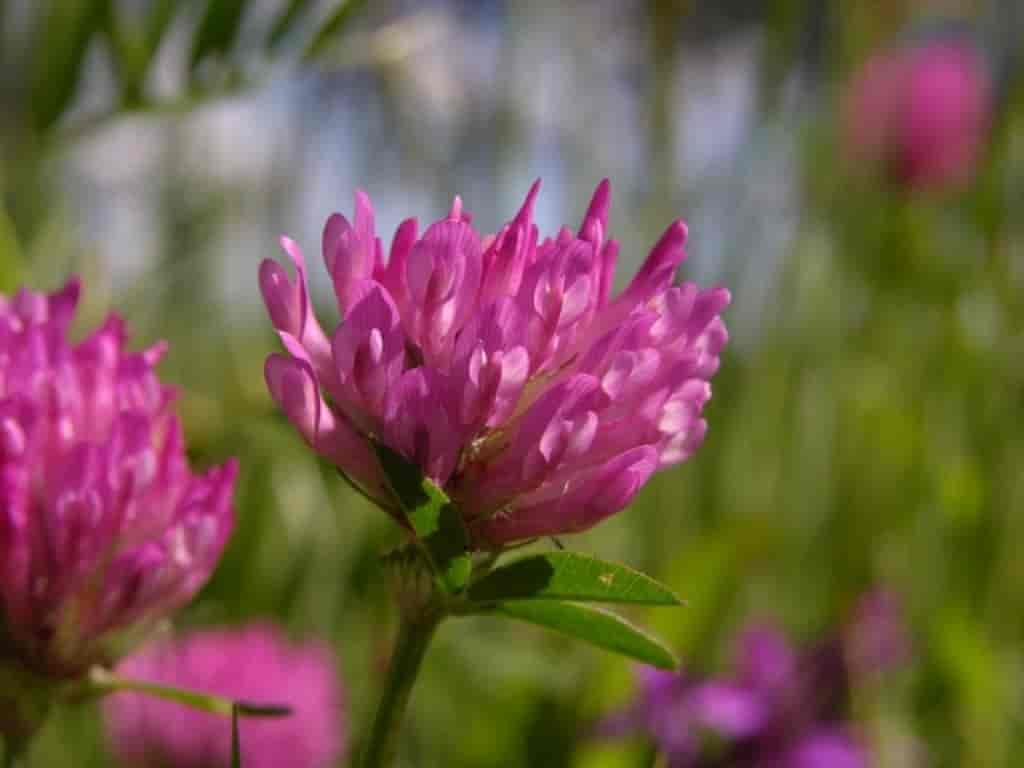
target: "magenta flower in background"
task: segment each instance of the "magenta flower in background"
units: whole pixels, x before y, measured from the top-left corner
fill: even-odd
[[[855,675],[864,678],[881,674],[905,664],[911,658],[911,645],[908,628],[904,621],[904,611],[898,595],[887,589],[877,589],[862,596],[856,605],[844,638],[844,649],[847,663]]]
[[[242,762],[248,768],[325,768],[341,758],[348,742],[345,703],[330,649],[321,643],[292,644],[272,625],[258,624],[239,629],[197,632],[175,640],[156,641],[122,662],[116,671],[125,677],[195,690],[243,701],[270,701],[290,705],[293,714],[282,719],[243,719],[240,723]],[[226,718],[135,693],[120,693],[110,695],[104,705],[108,736],[113,751],[123,765],[138,768],[228,768],[231,755],[230,723]]]
[[[883,166],[900,182],[917,189],[939,189],[959,185],[970,178],[979,160],[989,128],[991,105],[991,85],[986,66],[977,48],[965,40],[943,39],[881,51],[869,58],[853,79],[848,89],[844,111],[847,150],[855,162]]]
[[[654,472],[686,460],[702,442],[707,427],[702,412],[727,334],[719,315],[730,300],[725,288],[701,290],[691,283],[673,284],[676,269],[685,257],[686,227],[678,220],[668,228],[628,287],[615,297],[611,290],[618,245],[606,235],[611,190],[606,180],[598,186],[578,234],[566,229],[540,243],[531,213],[540,182],[531,189],[519,213],[495,235],[479,236],[457,197],[448,216],[420,232],[414,218],[400,224],[385,262],[369,197],[357,192],[354,222],[336,213],[326,222],[322,256],[332,279],[341,321],[329,335],[311,313],[303,255],[287,237],[281,241],[297,270],[294,279],[274,260],[261,263],[260,285],[270,316],[288,353],[269,356],[265,372],[270,392],[310,445],[384,506],[392,506],[368,438],[376,439],[415,462],[457,502],[476,546],[486,548],[525,538],[581,531],[625,507]]]
[[[752,624],[740,634],[730,673],[720,678],[706,678],[687,672],[665,672],[643,667],[638,673],[639,691],[633,704],[598,724],[597,734],[604,738],[616,738],[637,730],[649,736],[672,768],[865,768],[870,764],[868,751],[855,737],[850,722],[850,690],[909,660],[909,643],[898,602],[891,592],[879,589],[861,598],[849,623],[842,630],[806,647],[795,647],[771,624]]]
[[[79,297],[79,284],[75,279],[51,296],[23,290],[11,298],[0,296],[0,616],[6,629],[7,653],[44,675],[75,676],[93,664],[114,662],[124,646],[192,597],[207,580],[218,560],[234,522],[231,502],[237,467],[233,460],[200,476],[191,474],[186,460],[181,427],[172,409],[174,390],[162,384],[153,369],[167,348],[163,343],[141,352],[127,351],[125,325],[115,314],[84,340],[73,345],[66,336]]]
[[[871,764],[865,751],[856,744],[847,733],[839,729],[821,728],[808,735],[787,750],[776,764],[788,768],[865,768]]]

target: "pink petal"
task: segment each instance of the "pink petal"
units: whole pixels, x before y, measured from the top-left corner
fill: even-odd
[[[630,305],[642,304],[657,293],[666,289],[671,284],[678,266],[687,257],[684,248],[687,237],[687,226],[681,221],[675,221],[664,233],[622,296],[615,300]]]
[[[589,528],[628,505],[657,468],[657,453],[652,447],[640,447],[615,458],[596,468],[576,476],[565,491],[542,498],[551,491],[541,490],[536,496],[538,500],[531,503],[531,497],[525,497],[520,505],[473,524],[472,531],[475,540],[492,546],[535,537],[579,532]]]
[[[264,372],[267,385],[271,395],[291,421],[311,446],[315,446],[321,406],[321,399],[314,373],[308,364],[302,361],[272,353],[266,360]]]
[[[608,179],[603,179],[596,188],[580,228],[578,237],[591,243],[596,250],[600,249],[607,229],[608,216],[611,202],[611,196],[610,183]]]

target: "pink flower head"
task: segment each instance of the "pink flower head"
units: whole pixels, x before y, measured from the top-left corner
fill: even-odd
[[[249,768],[320,768],[334,764],[343,754],[347,738],[344,700],[330,649],[320,643],[292,644],[273,626],[259,624],[240,629],[198,632],[173,641],[155,642],[122,662],[116,671],[124,677],[205,692],[237,700],[290,705],[293,714],[279,719],[242,718],[239,730],[243,765]],[[230,721],[225,717],[188,708],[178,704],[136,693],[115,693],[105,703],[107,733],[113,750],[123,764],[135,768],[226,768],[230,765],[231,745]]]
[[[163,343],[141,352],[128,352],[124,323],[115,315],[80,343],[71,344],[66,335],[79,295],[79,283],[75,279],[51,296],[23,290],[13,297],[0,296],[0,618],[19,657],[33,668],[51,675],[77,675],[92,664],[112,662],[123,644],[190,599],[206,581],[217,562],[232,526],[231,500],[237,467],[233,460],[198,477],[190,472],[185,456],[181,427],[171,408],[174,392],[159,381],[154,368],[167,347]]]
[[[476,546],[495,547],[511,541],[583,530],[625,507],[655,471],[684,461],[700,446],[707,428],[702,413],[727,335],[720,314],[731,298],[724,288],[702,290],[691,283],[673,284],[677,267],[685,257],[686,227],[678,220],[668,228],[628,287],[613,298],[611,287],[618,246],[606,233],[611,190],[606,180],[598,186],[578,234],[566,229],[540,242],[532,214],[538,181],[513,219],[493,235],[479,236],[457,197],[448,216],[419,233],[415,219],[399,226],[385,263],[368,196],[358,192],[354,224],[337,213],[328,220],[323,237],[324,261],[332,279],[341,321],[329,338],[311,311],[303,256],[292,240],[281,240],[296,270],[293,278],[275,261],[263,261],[259,280],[266,305],[288,354],[271,355],[265,368],[269,391],[309,444],[384,506],[393,506],[368,438],[376,439],[413,461],[457,502]]]
[[[989,127],[991,100],[989,75],[977,49],[965,42],[943,40],[882,51],[869,58],[855,77],[846,96],[845,114],[847,146],[854,161],[886,166],[898,181],[919,189],[939,189],[961,184],[969,179],[977,163]]]

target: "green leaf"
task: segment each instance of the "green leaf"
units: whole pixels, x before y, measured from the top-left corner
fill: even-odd
[[[180,5],[177,0],[154,0],[142,25],[129,24],[118,12],[116,4],[108,1],[104,5],[104,11],[101,23],[109,42],[118,78],[120,82],[123,107],[137,107],[144,103],[144,87],[146,78],[166,33]]]
[[[100,26],[107,39],[116,76],[120,86],[122,106],[135,107],[141,102],[146,60],[141,37],[137,34],[119,17],[117,9],[113,2],[104,3]]]
[[[241,25],[242,16],[246,6],[246,0],[209,0],[206,12],[199,25],[192,47],[190,62],[193,69],[205,58],[211,54],[222,55],[230,50],[234,43]]]
[[[34,57],[30,98],[34,126],[40,133],[48,130],[69,107],[84,69],[84,59],[90,42],[104,15],[104,7],[109,0],[38,0],[35,34],[31,47]]]
[[[267,38],[267,48],[272,50],[277,48],[290,31],[302,13],[310,3],[310,0],[290,0],[288,6],[276,19]]]
[[[469,588],[468,597],[474,601],[487,602],[527,599],[545,599],[675,606],[681,604],[679,598],[664,585],[638,571],[622,565],[606,562],[590,555],[566,551],[556,551],[524,557],[493,570]]]
[[[162,42],[165,34],[177,11],[180,6],[178,0],[154,0],[145,20],[144,38],[149,62],[154,57]]]
[[[618,654],[664,669],[674,669],[677,665],[677,659],[662,643],[618,615],[597,607],[565,602],[527,600],[506,602],[498,605],[495,610],[507,616],[548,628]]]
[[[386,446],[375,442],[376,452],[388,484],[424,550],[437,577],[438,586],[449,594],[460,592],[468,582],[472,565],[468,550],[468,538],[458,509],[441,489],[421,472],[417,466]]]
[[[304,55],[305,60],[314,58],[322,53],[333,42],[333,38],[342,32],[356,12],[366,4],[366,0],[345,0],[323,24],[309,45]]]

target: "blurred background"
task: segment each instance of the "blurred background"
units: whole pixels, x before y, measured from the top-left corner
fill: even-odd
[[[127,316],[139,347],[164,337],[172,343],[162,373],[182,388],[181,409],[194,463],[241,457],[237,531],[216,577],[178,622],[185,627],[274,619],[296,637],[324,637],[336,647],[356,728],[364,721],[382,674],[395,623],[390,579],[378,556],[398,540],[394,523],[356,497],[305,447],[263,390],[262,362],[279,345],[259,301],[256,267],[286,232],[305,246],[323,322],[334,316],[330,288],[318,258],[320,229],[331,211],[350,213],[357,186],[372,195],[382,238],[405,217],[440,218],[459,192],[482,231],[495,231],[514,213],[533,178],[544,178],[537,218],[542,234],[577,225],[595,184],[606,175],[614,182],[611,232],[622,243],[620,282],[631,274],[669,221],[682,216],[691,228],[684,278],[727,285],[735,295],[727,317],[733,339],[715,383],[708,440],[695,459],[654,479],[628,511],[568,545],[635,565],[665,581],[689,602],[683,610],[629,612],[671,642],[688,670],[711,675],[727,668],[737,630],[752,620],[775,621],[795,643],[812,642],[847,621],[857,597],[878,586],[897,594],[909,627],[912,655],[898,671],[853,691],[853,730],[879,766],[1012,766],[1024,763],[1024,110],[1024,5],[1018,0],[961,1],[717,0],[409,0],[5,0],[0,9],[0,286],[54,289],[73,271],[85,277],[84,329],[113,307]],[[481,619],[443,626],[415,692],[400,759],[405,766],[653,766],[652,748],[642,735],[613,741],[592,738],[593,723],[630,702],[636,688],[631,664],[519,625]],[[86,708],[51,720],[30,766],[110,766],[97,712]],[[918,51],[963,51],[951,74],[931,74]]]

